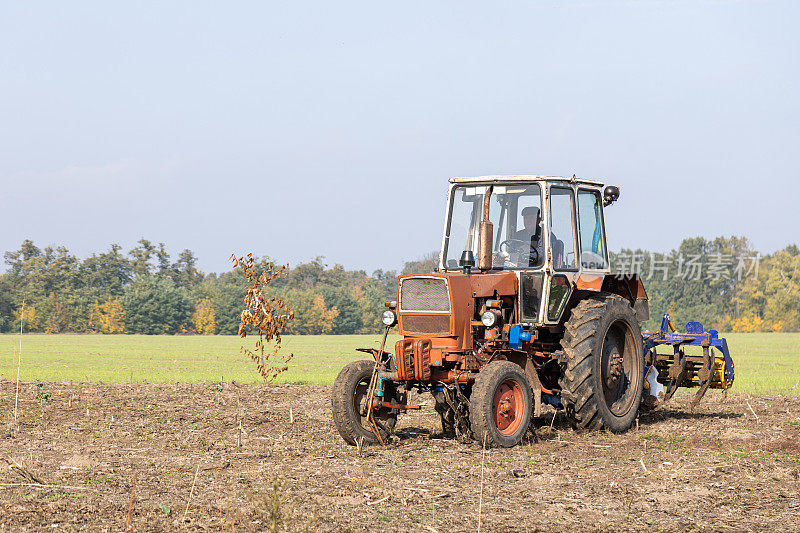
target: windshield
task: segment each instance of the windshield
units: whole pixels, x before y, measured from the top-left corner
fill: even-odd
[[[494,185],[491,196],[489,218],[493,225],[493,246],[492,263],[494,268],[529,268],[541,266],[544,262],[544,239],[542,235],[541,196],[539,184],[521,184],[505,186]],[[480,186],[458,186],[453,189],[445,240],[444,261],[447,269],[457,269],[459,259],[465,250],[471,250],[477,259],[479,255],[479,224],[482,218],[483,204],[488,185]]]

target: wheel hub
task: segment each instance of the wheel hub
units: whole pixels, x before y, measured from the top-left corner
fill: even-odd
[[[608,387],[615,388],[624,372],[624,362],[623,357],[615,347],[608,355],[608,361],[607,378],[606,383]]]
[[[615,416],[622,416],[630,410],[636,397],[636,389],[639,385],[641,377],[638,372],[633,372],[637,364],[636,357],[635,340],[630,328],[625,322],[620,320],[612,324],[605,336],[602,349],[601,372],[601,380],[605,402],[611,412]]]
[[[512,399],[509,395],[505,395],[501,400],[499,407],[499,411],[500,415],[506,418],[509,418],[511,413],[512,407]]]
[[[513,380],[506,380],[496,390],[492,403],[494,423],[499,432],[504,435],[511,435],[516,431],[524,417],[523,409],[524,401],[522,390],[519,383]]]

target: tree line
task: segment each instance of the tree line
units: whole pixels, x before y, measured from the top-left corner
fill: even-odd
[[[6,272],[0,275],[0,332],[19,331],[21,319],[25,331],[52,333],[71,332],[157,334],[237,334],[247,281],[238,270],[206,274],[198,269],[196,255],[189,249],[184,250],[173,260],[163,244],[142,239],[126,254],[118,244],[112,244],[108,250],[81,260],[64,247],[38,247],[30,240],[24,241],[18,250],[5,253]],[[328,268],[321,257],[288,269],[285,277],[273,280],[269,287],[270,295],[287,301],[296,316],[288,325],[286,334],[343,334],[380,332],[380,313],[385,299],[392,299],[396,289],[397,272],[377,270],[370,275],[360,270],[345,270],[340,264]],[[435,260],[432,254],[422,261],[405,263],[408,269],[433,269]]]
[[[718,237],[714,239],[696,237],[684,239],[678,248],[666,253],[653,253],[646,250],[625,249],[611,255],[612,270],[619,272],[637,272],[643,278],[650,301],[651,318],[644,326],[651,330],[658,329],[662,313],[669,313],[675,327],[683,328],[688,321],[699,321],[708,329],[739,332],[800,332],[800,249],[794,244],[768,255],[760,255],[745,237]]]
[[[38,247],[28,239],[16,250],[5,253],[6,272],[0,275],[0,332],[19,331],[21,319],[25,331],[51,333],[236,334],[247,281],[238,270],[205,274],[197,268],[197,258],[191,250],[182,250],[174,260],[162,245],[142,239],[126,254],[119,245],[81,260],[64,247]],[[651,319],[644,327],[657,329],[662,313],[669,312],[677,327],[692,319],[722,331],[800,331],[800,249],[795,245],[761,257],[744,237],[706,239],[698,237],[683,240],[678,248],[666,253],[624,249],[611,254],[612,269],[617,272],[635,272],[642,276],[650,299]],[[286,334],[340,334],[379,333],[382,302],[395,298],[398,271],[345,270],[340,264],[329,267],[319,258],[287,268],[286,276],[269,283],[270,297],[283,298],[294,311],[295,319],[289,322]],[[430,253],[416,261],[406,262],[399,273],[432,272],[439,254]]]

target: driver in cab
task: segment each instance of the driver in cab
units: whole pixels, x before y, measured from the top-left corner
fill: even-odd
[[[533,206],[529,206],[522,209],[521,214],[523,218],[524,228],[514,233],[513,240],[519,241],[518,248],[518,252],[523,254],[523,262],[528,264],[528,266],[536,266],[543,260],[544,256],[543,240],[541,237],[541,217],[540,208]],[[529,259],[525,261],[524,254],[529,254]]]

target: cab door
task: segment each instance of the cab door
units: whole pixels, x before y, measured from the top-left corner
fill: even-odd
[[[551,184],[548,188],[546,197],[547,215],[547,258],[544,281],[545,287],[544,303],[541,310],[541,322],[545,324],[557,324],[560,320],[573,289],[575,281],[579,273],[579,263],[576,215],[577,211],[575,187],[567,182]]]
[[[519,279],[519,312],[518,321],[522,324],[532,326],[541,325],[541,311],[544,299],[544,272],[546,243],[544,235],[546,228],[544,198],[546,189],[537,182],[525,185],[515,201],[511,203],[508,212],[508,221],[507,225],[509,233],[504,237],[518,246],[524,243],[524,253],[521,248],[515,260],[518,266],[523,267],[518,271]],[[537,252],[535,261],[531,252],[534,241],[530,234],[536,235],[537,251],[541,248],[541,257]],[[537,218],[532,218],[526,222],[525,213],[530,211],[538,214]],[[531,227],[539,227],[531,233],[526,223],[535,222],[538,217],[539,222]]]

